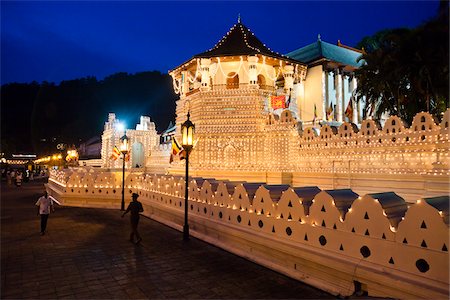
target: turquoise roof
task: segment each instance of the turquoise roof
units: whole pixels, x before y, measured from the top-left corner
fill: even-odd
[[[329,60],[356,67],[362,66],[363,62],[362,60],[358,62],[357,60],[362,54],[358,52],[349,49],[325,42],[319,39],[318,41],[306,46],[293,51],[285,55],[291,58],[305,63],[310,63],[321,58],[324,58]]]

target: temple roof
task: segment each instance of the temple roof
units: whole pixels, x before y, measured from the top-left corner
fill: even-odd
[[[363,62],[361,61],[357,61],[362,54],[360,52],[350,49],[350,47],[346,47],[334,45],[323,41],[319,37],[317,41],[304,47],[297,49],[285,55],[289,57],[307,64],[323,58],[343,64],[348,65],[355,67],[360,67]]]
[[[256,55],[259,54],[289,61],[296,63],[300,62],[296,60],[275,52],[271,50],[264,44],[239,20],[218,43],[211,49],[205,52],[195,55],[194,58],[208,58],[224,56]]]

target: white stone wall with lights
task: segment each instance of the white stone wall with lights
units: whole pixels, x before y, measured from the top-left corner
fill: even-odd
[[[449,284],[449,225],[448,221],[449,207],[449,196],[417,199],[414,204],[410,204],[393,192],[359,195],[350,189],[322,190],[317,187],[303,187],[293,188],[287,185],[269,185],[198,178],[191,178],[189,182],[189,221],[192,235],[292,277],[303,281],[337,295],[348,296],[354,292],[354,282],[359,282],[369,296],[405,299],[415,298],[438,299],[447,297]],[[120,204],[121,179],[120,172],[114,173],[92,169],[52,170],[47,190],[64,205],[112,208],[118,208]],[[132,192],[139,193],[147,216],[182,231],[184,204],[184,177],[140,173],[127,173],[125,185],[126,201],[130,201]]]

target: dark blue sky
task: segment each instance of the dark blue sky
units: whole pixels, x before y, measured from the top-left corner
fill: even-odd
[[[238,1],[222,2],[207,1],[191,2],[164,2],[146,1],[132,2],[102,1],[98,2],[84,1],[71,2],[63,1],[41,2],[1,1],[1,83],[39,81],[58,81],[88,76],[95,76],[100,79],[107,75],[121,71],[133,73],[141,71],[159,70],[165,72],[215,45],[237,20],[237,15],[241,14],[242,22],[254,32],[256,36],[272,49],[281,53],[286,53],[316,41],[319,32],[323,40],[334,43],[339,39],[345,44],[353,46],[364,37],[385,28],[404,27],[415,27],[436,14],[439,1],[401,1],[397,2],[371,1],[296,1],[284,2],[254,1],[242,2]]]

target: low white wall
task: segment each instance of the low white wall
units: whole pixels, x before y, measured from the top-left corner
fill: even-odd
[[[433,200],[422,200],[408,208],[404,200],[394,194],[368,195],[361,197],[349,190],[315,192],[313,196],[302,193],[302,189],[293,190],[287,186],[263,186],[210,179],[195,178],[190,180],[189,193],[189,226],[192,235],[243,257],[334,294],[345,296],[353,294],[355,281],[359,281],[370,296],[388,297],[408,299],[415,298],[431,299],[447,298],[449,291],[449,253],[448,203],[445,209],[434,204]],[[131,192],[138,192],[145,209],[144,215],[182,231],[184,212],[184,179],[179,177],[132,173],[126,177],[126,202],[130,202]],[[104,172],[95,177],[93,173],[53,171],[48,186],[49,193],[65,205],[116,208],[120,207],[121,188]]]

